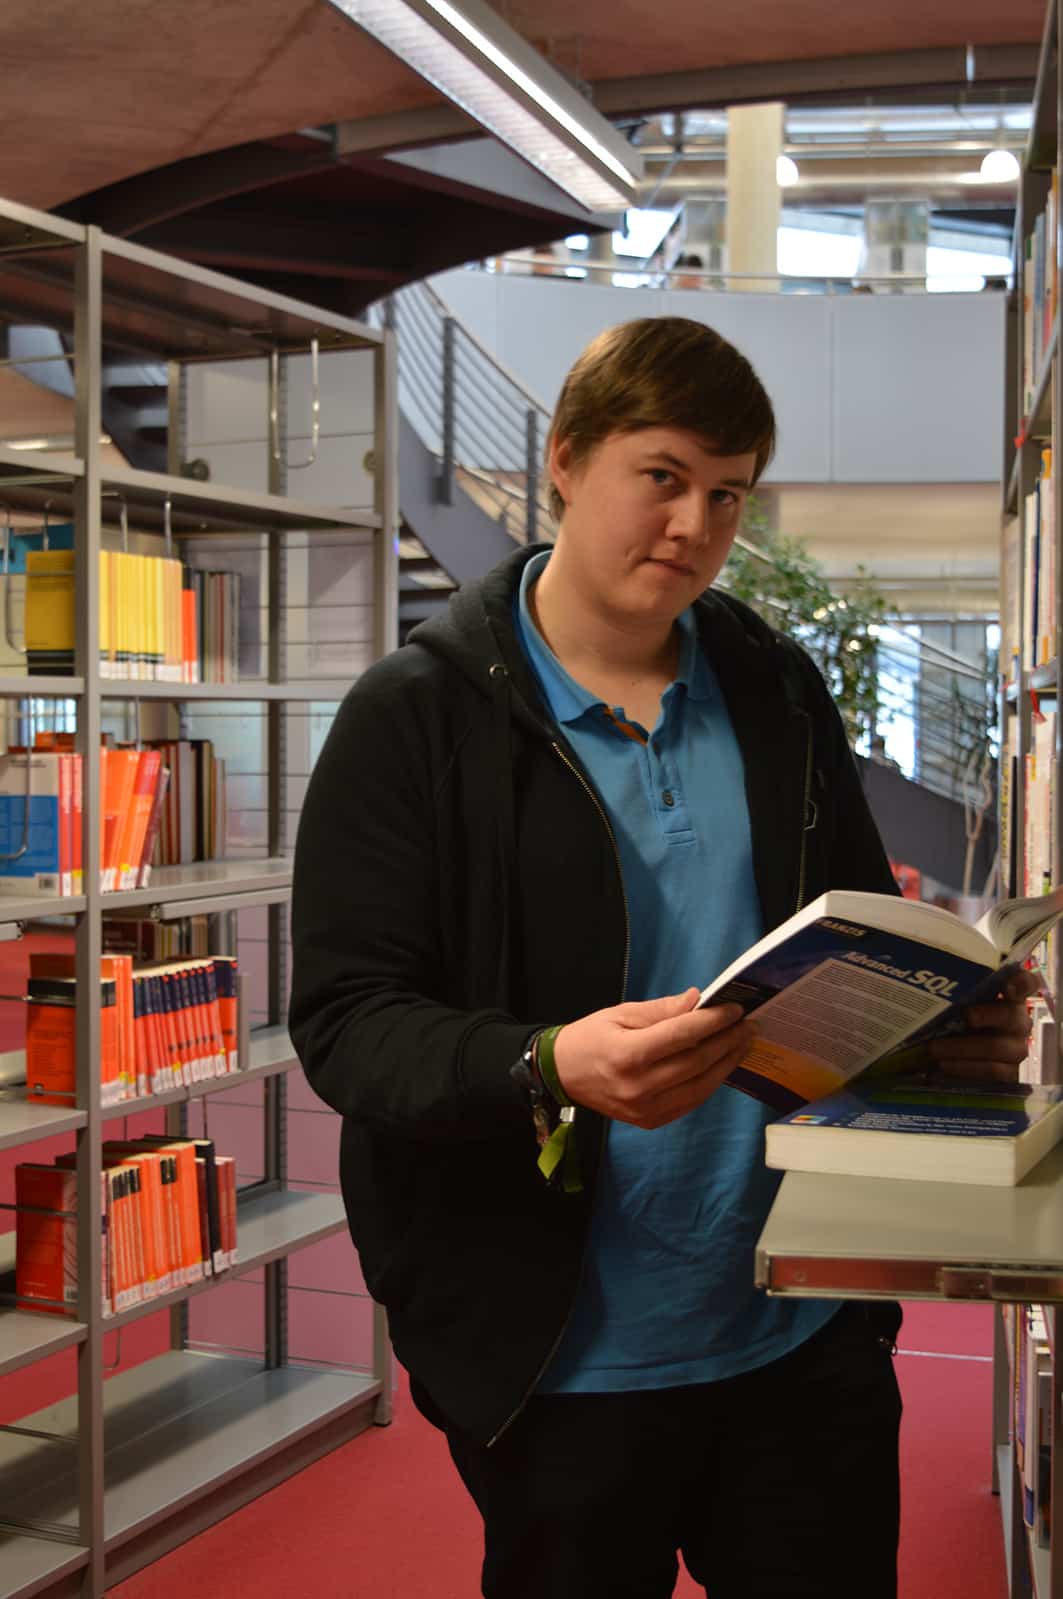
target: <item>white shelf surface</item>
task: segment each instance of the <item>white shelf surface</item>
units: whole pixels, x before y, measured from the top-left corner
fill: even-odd
[[[253,1189],[238,1199],[237,1235],[239,1256],[236,1266],[132,1307],[102,1324],[106,1332],[175,1305],[345,1229],[347,1220],[340,1195],[282,1189],[259,1195]],[[68,1318],[44,1312],[17,1311],[0,1307],[0,1373],[14,1370],[84,1340],[86,1327]],[[4,1288],[14,1290],[14,1232],[0,1234],[0,1279],[7,1278]]]
[[[205,701],[210,702],[334,702],[344,699],[354,679],[300,680],[288,683],[272,683],[260,680],[246,679],[233,683],[212,683],[182,684],[147,681],[99,679],[100,696],[106,700],[150,699],[171,702]]]
[[[23,674],[0,674],[0,698],[58,697],[65,698],[78,698],[84,694],[84,679],[78,676],[54,675]]]
[[[286,891],[291,886],[292,864],[290,857],[240,860],[214,860],[178,866],[154,867],[147,888],[109,893],[101,897],[105,914],[149,905],[227,895],[234,896],[233,910],[239,910],[238,895],[264,891]],[[0,899],[0,920],[5,907]]]
[[[39,1104],[27,1100],[19,1090],[8,1090],[0,1094],[0,1150],[28,1144],[40,1139],[76,1130],[86,1125],[87,1113],[72,1107]]]
[[[24,922],[52,916],[80,914],[85,910],[86,902],[84,896],[72,896],[62,897],[22,891],[18,888],[16,879],[4,878],[5,887],[0,893],[0,923]]]
[[[83,1342],[87,1333],[86,1325],[64,1316],[18,1310],[0,1305],[0,1376],[9,1373]],[[8,1265],[13,1266],[14,1250],[6,1244],[0,1251],[0,1272]]]
[[[52,1585],[87,1566],[89,1557],[86,1549],[37,1537],[0,1531],[0,1599],[22,1599],[49,1590]]]
[[[173,1351],[112,1377],[104,1384],[105,1430],[105,1522],[108,1553],[210,1494],[220,1493],[228,1482],[345,1414],[363,1410],[366,1421],[381,1384],[369,1374],[288,1367],[265,1371],[257,1361]],[[76,1451],[19,1436],[0,1435],[0,1502],[9,1516],[37,1516],[72,1529],[76,1524]],[[77,1430],[77,1401],[70,1398],[25,1418],[21,1425],[73,1440]],[[0,1597],[15,1595],[6,1566],[0,1563]]]
[[[293,1070],[300,1064],[285,1026],[258,1029],[250,1036],[250,1059],[246,1067],[236,1072],[178,1087],[158,1094],[142,1096],[101,1108],[103,1123],[189,1101]],[[23,1086],[0,1089],[0,1149],[29,1144],[38,1139],[77,1129],[85,1125],[87,1113],[72,1108],[38,1105],[27,1101]],[[25,1083],[24,1051],[12,1051],[0,1058],[9,1072],[16,1072],[18,1061],[23,1063],[19,1075]]]
[[[931,1299],[1009,1297],[1026,1301],[1051,1301],[1052,1295],[1023,1289],[1023,1273],[1063,1275],[1063,1146],[1057,1146],[1017,1187],[787,1173],[757,1245],[756,1280],[772,1291],[804,1296],[881,1295]],[[941,1274],[965,1269],[1016,1275],[1016,1292],[991,1295],[969,1277],[962,1292],[949,1293]]]
[[[237,1224],[239,1259],[235,1267],[135,1306],[109,1319],[105,1325],[109,1329],[119,1327],[182,1302],[246,1272],[255,1270],[323,1238],[344,1230],[347,1220],[340,1195],[283,1190],[257,1195],[252,1190],[245,1196],[239,1196]]]

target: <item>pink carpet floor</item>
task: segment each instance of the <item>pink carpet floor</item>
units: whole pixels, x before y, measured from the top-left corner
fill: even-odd
[[[393,1426],[370,1431],[112,1590],[115,1599],[144,1599],[191,1594],[197,1599],[228,1599],[245,1593],[268,1599],[477,1599],[479,1539],[476,1517],[452,1471],[443,1441],[416,1413],[400,1383]],[[990,1491],[992,1311],[986,1307],[909,1306],[897,1365],[906,1407],[902,1451],[904,1521],[900,1567],[900,1599],[1002,1599],[1006,1592],[999,1504]],[[704,1594],[684,1573],[676,1589],[676,1599],[697,1599]]]

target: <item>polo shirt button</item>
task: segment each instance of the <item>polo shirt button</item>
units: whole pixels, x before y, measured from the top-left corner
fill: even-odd
[[[665,806],[669,808],[673,807],[675,803],[675,799],[671,790],[665,789],[662,793],[662,799]]]

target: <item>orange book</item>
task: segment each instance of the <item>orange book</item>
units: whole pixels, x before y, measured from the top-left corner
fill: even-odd
[[[72,872],[72,891],[74,895],[81,895],[84,887],[83,860],[82,809],[82,755],[74,751],[71,755],[72,771],[71,797],[72,805],[72,831],[71,850]]]
[[[197,682],[199,677],[198,666],[199,645],[197,627],[195,589],[182,588],[181,600],[182,606],[182,649],[183,681],[187,683]]]
[[[120,1167],[106,1167],[109,1190],[110,1239],[111,1243],[111,1298],[116,1314],[128,1309],[135,1301],[132,1288],[132,1267],[128,1205],[129,1191],[125,1173]]]
[[[117,885],[121,889],[136,888],[143,847],[149,824],[162,761],[161,751],[144,748],[139,754],[127,824],[121,841]]]
[[[68,897],[73,893],[72,835],[73,827],[72,801],[73,765],[72,756],[68,753],[58,752],[59,840],[59,871],[61,896]]]
[[[203,1276],[203,1264],[200,1252],[200,1230],[198,1188],[195,1164],[196,1146],[191,1140],[171,1139],[164,1135],[146,1135],[130,1142],[129,1148],[152,1153],[162,1153],[174,1157],[176,1163],[178,1228],[180,1241],[181,1284],[187,1284],[201,1280]]]
[[[139,1170],[141,1182],[141,1211],[146,1289],[149,1298],[169,1291],[173,1284],[168,1235],[168,1221],[164,1212],[162,1169],[162,1154],[140,1150],[135,1142],[109,1139],[103,1147],[105,1158],[113,1158]]]
[[[122,830],[131,802],[139,759],[139,751],[127,748],[106,748],[104,770],[101,774],[103,829],[101,840],[101,881],[104,892],[116,890]]]
[[[135,1054],[132,1007],[132,956],[108,953],[101,957],[101,979],[114,984],[114,1016],[105,1022],[101,1019],[101,1104],[111,1105],[136,1096],[138,1089],[135,1071]],[[29,964],[29,979],[74,981],[75,959],[73,952],[31,952]]]
[[[75,984],[72,977],[31,977],[28,984],[27,1002],[26,1063],[28,1097],[38,1102],[72,1106],[76,1101],[76,1021]],[[117,1012],[114,981],[101,981],[101,1104],[114,1104],[119,1085],[116,1073]]]
[[[78,1285],[77,1262],[76,1174],[58,1167],[25,1163],[15,1167],[16,1240],[15,1277],[17,1306],[62,1315],[76,1314]]]

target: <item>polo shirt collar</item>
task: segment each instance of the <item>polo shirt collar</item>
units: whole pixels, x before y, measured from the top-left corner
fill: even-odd
[[[536,555],[525,564],[520,583],[518,603],[520,630],[527,654],[539,678],[555,718],[561,724],[572,724],[588,711],[598,708],[603,702],[580,684],[566,671],[539,631],[531,614],[529,599],[531,589],[544,570],[551,553],[548,549]],[[699,643],[696,621],[691,607],[677,618],[681,634],[680,657],[676,677],[665,694],[672,694],[681,683],[688,698],[703,701],[712,698],[713,675]]]

